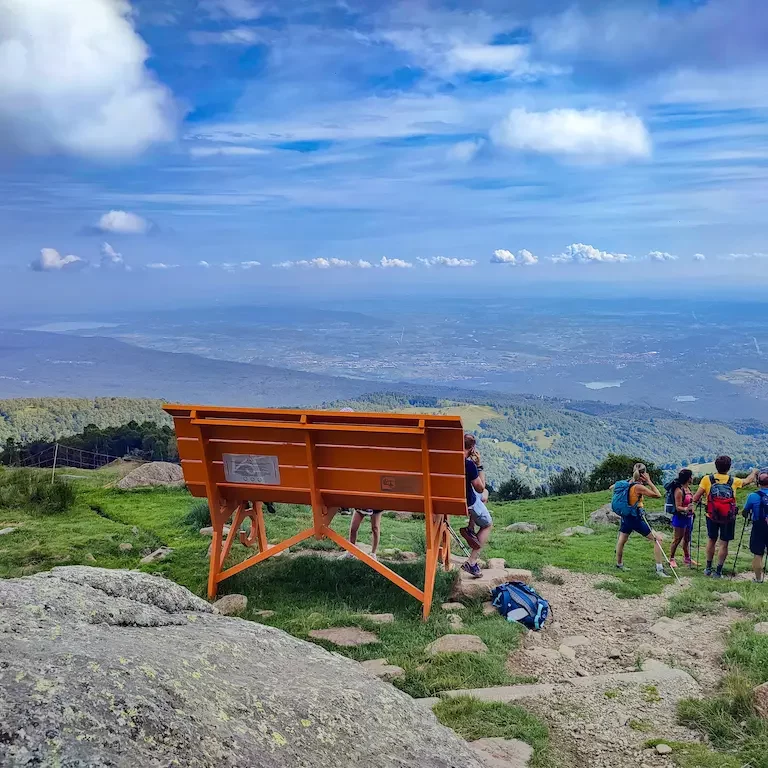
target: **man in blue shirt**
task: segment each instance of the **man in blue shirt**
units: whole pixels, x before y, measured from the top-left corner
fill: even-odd
[[[768,547],[768,469],[761,469],[758,476],[758,490],[750,494],[744,507],[743,513],[746,517],[751,516],[753,524],[750,539],[750,549],[754,556],[752,566],[755,577],[754,581],[761,584],[764,580],[763,557]]]

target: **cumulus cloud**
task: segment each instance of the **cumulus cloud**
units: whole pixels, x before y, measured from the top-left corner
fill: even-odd
[[[319,257],[309,260],[285,261],[273,264],[274,267],[286,269],[295,268],[332,269],[337,268],[351,268],[368,269],[374,267],[371,262],[364,260],[351,261],[342,259],[334,258],[327,259]]]
[[[485,140],[481,139],[475,139],[459,142],[450,147],[447,153],[448,160],[464,163],[470,162],[475,157],[485,144]]]
[[[530,112],[523,108],[511,110],[508,116],[491,129],[491,137],[497,145],[511,149],[605,161],[616,161],[624,159],[645,158],[651,155],[651,138],[641,119],[629,113],[593,110],[557,109],[541,112]]]
[[[564,252],[556,256],[553,256],[551,260],[555,263],[573,263],[580,264],[603,263],[617,263],[630,261],[630,256],[623,253],[614,253],[601,251],[590,245],[579,243],[575,243],[567,247]]]
[[[418,261],[425,266],[429,268],[433,267],[462,268],[471,267],[475,266],[477,262],[475,260],[467,259],[462,259],[438,256],[440,257],[418,258]]]
[[[700,253],[695,253],[693,257],[694,261],[701,262],[706,261],[706,257],[704,254]]]
[[[200,0],[199,6],[213,18],[217,19],[229,17],[246,21],[258,19],[262,14],[264,9],[262,4],[253,0]]]
[[[398,258],[390,259],[386,257],[382,257],[380,261],[378,266],[382,268],[413,268],[413,263]]]
[[[259,266],[262,264],[258,261],[244,261],[239,264],[241,268],[246,270],[254,268]]]
[[[724,259],[729,260],[738,260],[757,259],[768,258],[768,254],[759,252],[749,253],[743,253],[730,253],[723,257]]]
[[[679,258],[677,256],[666,252],[656,251],[650,251],[647,256],[649,260],[657,262],[662,262],[675,261]]]
[[[39,257],[30,263],[30,268],[34,271],[45,272],[68,271],[72,271],[83,268],[87,265],[87,261],[75,255],[62,256],[58,251],[52,248],[42,248]]]
[[[202,260],[198,262],[198,266],[204,268],[210,268],[210,263],[204,260]]]
[[[190,32],[189,37],[191,42],[196,45],[234,45],[249,46],[259,44],[262,40],[261,36],[254,29],[247,27],[237,27],[235,28],[219,31],[202,31],[198,30]]]
[[[100,266],[104,269],[111,269],[124,270],[128,268],[121,253],[117,252],[108,242],[104,242],[101,247],[101,255]]]
[[[189,153],[192,157],[201,158],[216,156],[256,156],[268,154],[268,150],[259,148],[243,146],[219,146],[211,147],[202,146],[190,148]]]
[[[138,235],[148,233],[151,228],[150,222],[138,215],[133,213],[120,210],[113,210],[101,216],[96,226],[97,230],[104,233],[123,234],[134,234]]]
[[[177,110],[169,90],[155,80],[145,63],[151,53],[132,25],[131,6],[126,0],[3,0],[0,9],[0,135],[11,150],[32,153],[60,153],[91,157],[125,156],[139,153],[153,143],[170,140],[174,136]]]
[[[154,262],[146,265],[146,269],[157,270],[167,270],[179,268],[179,264],[171,264],[160,262]]]
[[[538,257],[526,249],[519,250],[516,255],[507,249],[496,249],[489,262],[496,264],[507,264],[513,266],[529,266],[537,264],[539,260]]]

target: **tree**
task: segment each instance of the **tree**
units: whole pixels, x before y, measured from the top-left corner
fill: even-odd
[[[500,485],[494,496],[494,500],[499,501],[508,501],[533,498],[533,493],[530,487],[514,475]]]
[[[605,490],[618,481],[628,479],[632,476],[634,465],[638,463],[644,463],[651,479],[656,484],[661,483],[663,476],[662,470],[652,462],[647,462],[641,459],[621,454],[609,454],[606,458],[592,470],[587,481],[589,489],[593,491]]]
[[[548,482],[549,490],[549,495],[556,496],[581,493],[587,488],[587,480],[586,473],[573,467],[566,467],[559,472],[551,475]]]

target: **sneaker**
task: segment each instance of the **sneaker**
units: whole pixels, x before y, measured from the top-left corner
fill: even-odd
[[[716,579],[720,579],[724,577],[723,576],[722,572],[714,571],[712,572],[711,573],[711,577]]]
[[[344,560],[352,559],[356,559],[354,555],[351,553],[347,551],[345,551],[341,559],[346,559]]]
[[[678,565],[676,560],[673,556],[672,558],[670,558],[669,564],[671,568],[678,568]]]
[[[759,584],[763,584],[765,580],[764,577],[759,579],[754,577],[753,582]]]
[[[703,572],[705,576],[712,576],[713,572],[711,568],[707,567],[705,567],[704,572]]]
[[[684,561],[684,565],[689,568],[693,568],[698,566],[698,562],[694,560],[691,558],[686,558]]]
[[[469,562],[465,562],[462,566],[462,570],[463,570],[469,574],[474,578],[480,578],[482,575],[480,567],[476,564],[470,564]]]
[[[656,575],[661,578],[673,578],[668,574],[666,573],[662,570],[656,570]]]
[[[625,572],[629,572],[630,569],[626,567],[623,563],[619,564],[617,563],[615,567],[619,570]]]
[[[374,560],[378,562],[378,558],[377,554],[371,552],[369,556]]]
[[[480,543],[474,531],[466,527],[462,527],[464,528],[460,528],[459,532],[464,539],[469,543],[472,549],[480,549],[481,547]]]

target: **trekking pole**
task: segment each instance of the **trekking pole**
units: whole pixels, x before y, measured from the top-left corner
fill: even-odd
[[[470,552],[452,527],[448,522],[447,525],[448,529],[452,537],[456,542],[466,557],[470,557]]]
[[[732,569],[731,579],[735,578],[736,572],[736,565],[743,539],[745,530],[747,526],[747,517],[744,517],[744,523],[738,545],[736,555],[734,559],[733,570]]]
[[[645,512],[641,515],[648,525],[654,538],[655,545],[658,546],[664,558],[678,583],[682,586],[682,583],[675,569],[671,564],[661,543],[657,537],[657,534],[646,517]]]
[[[696,567],[698,572],[700,566],[701,559],[700,556],[701,527],[702,513],[702,503],[701,498],[697,505],[698,524],[697,543],[697,562]]]

